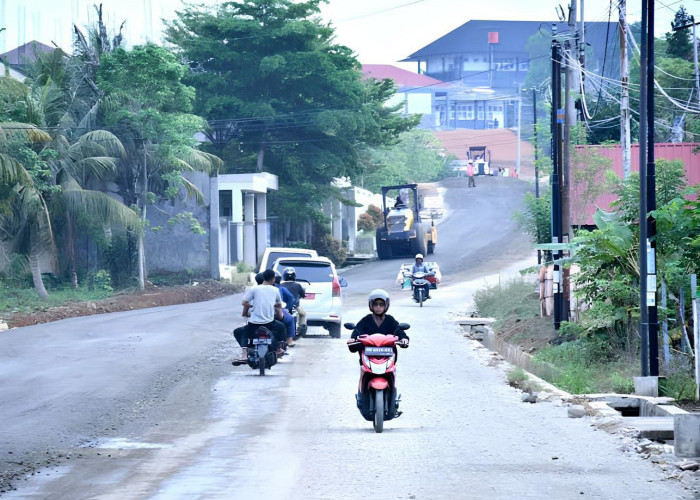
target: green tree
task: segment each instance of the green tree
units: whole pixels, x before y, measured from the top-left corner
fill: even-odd
[[[693,52],[690,28],[676,30],[677,27],[690,25],[692,17],[687,12],[682,5],[675,14],[674,19],[671,23],[671,27],[675,30],[664,35],[668,44],[666,50],[668,55],[687,60],[691,60]]]
[[[524,197],[524,207],[522,211],[514,212],[513,219],[522,230],[529,235],[533,244],[542,244],[551,242],[551,195],[549,190],[543,190],[538,199],[532,193],[526,193]]]
[[[101,57],[97,80],[100,88],[110,100],[110,105],[105,106],[104,119],[124,145],[126,157],[120,164],[116,178],[120,194],[128,206],[138,207],[143,223],[147,226],[147,206],[161,199],[174,199],[183,188],[189,196],[201,202],[204,196],[182,173],[193,171],[216,172],[222,164],[216,156],[197,150],[194,135],[203,129],[204,121],[191,113],[195,94],[194,89],[181,83],[186,69],[169,50],[150,44],[135,47],[131,50],[118,49]],[[145,261],[143,237],[139,237],[139,282],[142,289],[145,285]]]
[[[574,262],[581,268],[574,278],[577,296],[590,305],[590,309],[582,316],[582,324],[590,331],[606,331],[610,342],[616,345],[630,344],[635,324],[639,317],[639,224],[639,174],[634,172],[628,178],[620,182],[617,188],[618,199],[612,206],[613,212],[597,211],[594,217],[597,228],[592,231],[579,233],[573,241],[576,250]],[[657,163],[656,195],[658,208],[655,213],[657,217],[657,266],[659,277],[673,284],[685,273],[697,267],[700,247],[695,244],[699,218],[694,212],[695,204],[684,198],[684,168],[682,162],[659,159]],[[689,194],[698,191],[696,187]]]
[[[379,192],[382,186],[410,183],[435,181],[446,176],[448,172],[448,167],[452,157],[445,156],[441,143],[431,132],[423,130],[414,130],[402,133],[397,144],[382,148],[373,148],[367,151],[362,160],[365,171],[355,182],[360,185],[375,192]]]
[[[396,91],[391,81],[362,80],[360,66],[350,48],[334,43],[334,29],[319,18],[321,0],[251,0],[227,2],[209,10],[189,7],[181,11],[166,31],[166,39],[173,44],[192,70],[185,80],[197,89],[196,112],[208,120],[225,120],[217,124],[231,140],[225,148],[225,141],[213,142],[227,165],[227,171],[245,172],[266,170],[280,176],[280,191],[272,197],[271,210],[280,215],[289,217],[313,213],[323,199],[339,195],[329,186],[334,177],[355,177],[362,173],[359,157],[367,146],[395,144],[400,133],[415,126],[419,118],[402,118],[383,105]]]

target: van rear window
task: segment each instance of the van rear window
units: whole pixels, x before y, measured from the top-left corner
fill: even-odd
[[[296,272],[296,279],[312,282],[333,282],[333,270],[327,263],[313,263],[294,261],[279,261],[278,271],[282,271],[287,267],[293,267]]]
[[[271,267],[278,258],[293,257],[313,257],[312,253],[307,253],[309,254],[297,252],[298,253],[280,252],[270,252],[268,257],[267,264]],[[265,270],[260,270],[263,271]]]

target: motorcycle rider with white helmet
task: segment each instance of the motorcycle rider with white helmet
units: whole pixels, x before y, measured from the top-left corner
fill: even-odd
[[[398,337],[400,342],[407,345],[409,343],[409,339],[404,330],[401,329],[397,320],[392,316],[387,314],[390,304],[390,298],[387,292],[381,289],[376,289],[371,291],[368,297],[368,305],[371,313],[360,320],[351,334],[351,339],[347,342],[352,344],[359,335],[379,333],[387,335],[394,335]]]

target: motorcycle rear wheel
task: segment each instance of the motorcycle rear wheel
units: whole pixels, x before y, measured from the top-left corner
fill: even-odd
[[[258,363],[259,373],[260,377],[265,375],[266,363],[266,355],[262,355],[264,356],[258,356]]]
[[[383,431],[384,417],[384,390],[375,390],[375,412],[373,425],[376,433],[380,433]]]

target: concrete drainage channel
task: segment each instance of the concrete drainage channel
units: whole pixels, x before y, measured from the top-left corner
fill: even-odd
[[[571,395],[562,391],[557,391],[563,399],[574,405],[581,405],[597,427],[620,436],[624,444],[620,447],[627,451],[635,451],[658,465],[668,472],[669,476],[679,479],[690,489],[700,488],[700,413],[689,413],[673,404],[673,398],[615,394]],[[478,342],[491,351],[498,353],[510,364],[521,368],[546,386],[552,386],[539,378],[548,368],[533,364],[532,356],[516,346],[496,338],[490,326],[494,319],[456,316],[452,320],[461,326],[465,337]],[[530,398],[523,397],[523,401],[533,402],[544,400],[540,397]],[[569,406],[570,417],[574,413]]]

